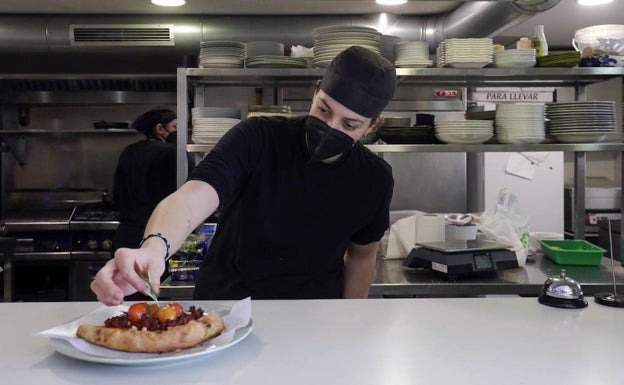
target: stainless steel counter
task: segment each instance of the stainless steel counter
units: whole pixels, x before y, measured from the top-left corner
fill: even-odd
[[[459,277],[457,281],[448,281],[445,275],[431,270],[406,268],[402,264],[403,260],[386,260],[378,262],[375,279],[370,291],[370,296],[413,296],[424,297],[447,296],[452,297],[494,295],[510,295],[535,296],[539,295],[543,284],[548,277],[559,276],[561,269],[565,269],[568,276],[581,284],[583,291],[586,295],[613,290],[611,262],[606,258],[602,258],[601,266],[566,266],[558,265],[543,255],[539,254],[528,260],[525,266],[513,269],[504,270],[488,275]],[[624,268],[619,261],[614,261],[614,269],[618,292],[624,292]]]
[[[497,295],[539,296],[544,281],[549,277],[559,275],[562,268],[566,270],[568,276],[580,283],[585,295],[592,295],[598,292],[613,292],[611,261],[604,257],[600,266],[560,266],[539,254],[528,260],[525,266],[513,269],[503,270],[493,274],[469,277],[461,277],[456,281],[448,281],[445,275],[431,270],[406,268],[402,264],[404,260],[382,260],[378,261],[374,280],[370,290],[370,297],[455,297]],[[168,279],[161,285],[161,296],[176,299],[192,299],[193,282],[173,282]],[[619,261],[613,261],[618,293],[624,293],[624,268]]]

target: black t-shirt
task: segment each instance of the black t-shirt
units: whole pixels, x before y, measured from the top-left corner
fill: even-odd
[[[167,196],[176,190],[176,145],[153,139],[147,139],[127,145],[120,155],[114,177],[114,185],[113,196],[120,209],[120,225],[115,235],[114,244],[114,249],[121,247],[137,247],[142,237],[147,220],[158,203]]]
[[[196,299],[238,299],[250,296],[257,298],[338,298],[343,296],[344,253],[351,243],[366,244],[380,240],[389,224],[389,206],[394,185],[390,165],[358,143],[334,164],[310,163],[305,141],[305,116],[291,119],[258,117],[246,120],[229,130],[211,152],[194,170],[189,179],[205,181],[216,189],[222,208],[216,233],[197,281],[194,295]]]

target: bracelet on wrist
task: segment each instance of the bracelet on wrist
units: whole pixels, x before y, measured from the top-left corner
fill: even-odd
[[[161,233],[152,233],[147,235],[143,238],[139,244],[139,248],[142,246],[145,241],[151,238],[158,238],[162,240],[165,244],[166,248],[165,260],[169,259],[170,249],[170,244],[166,237]]]

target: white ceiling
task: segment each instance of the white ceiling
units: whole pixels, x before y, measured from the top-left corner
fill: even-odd
[[[144,15],[148,14],[169,15],[272,14],[290,14],[294,15],[313,14],[367,14],[385,11],[390,13],[410,15],[418,14],[427,15],[448,12],[461,5],[462,1],[444,1],[440,0],[418,1],[410,1],[404,5],[392,7],[382,7],[375,4],[373,0],[187,0],[187,4],[181,7],[174,8],[156,7],[147,0],[25,0],[7,1],[0,1],[0,14],[129,14]],[[544,24],[549,44],[553,46],[568,47],[575,31],[582,27],[599,24],[624,24],[624,0],[616,0],[608,5],[593,7],[579,6],[575,0],[562,0],[559,4],[550,10],[537,15],[527,21],[500,34],[494,41],[505,44],[521,36],[532,37],[534,25]]]

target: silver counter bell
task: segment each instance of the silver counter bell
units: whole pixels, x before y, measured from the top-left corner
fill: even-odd
[[[584,296],[580,286],[576,281],[566,276],[566,271],[562,269],[560,276],[548,278],[545,282],[543,286],[541,295],[538,298],[539,303],[549,306],[561,308],[575,309],[576,308],[584,308],[588,306],[588,303]]]

